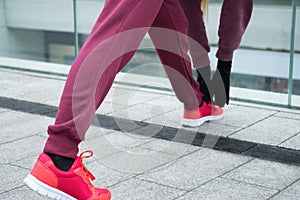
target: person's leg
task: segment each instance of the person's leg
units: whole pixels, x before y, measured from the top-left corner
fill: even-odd
[[[83,166],[82,159],[92,156],[92,151],[85,152],[76,157],[78,150],[78,145],[84,138],[85,133],[90,125],[91,121],[96,109],[98,108],[110,88],[116,74],[130,59],[139,45],[144,36],[153,22],[164,0],[157,0],[153,1],[143,0],[108,0],[93,29],[90,35],[72,66],[67,79],[60,103],[56,119],[55,124],[48,127],[49,136],[45,146],[44,151],[39,157],[35,165],[30,173],[24,180],[30,188],[45,196],[52,198],[71,199],[90,199],[109,200],[111,197],[109,190],[96,188],[89,181],[95,179],[90,172]],[[59,168],[56,162],[68,162],[68,159],[72,161],[70,168],[70,165]]]
[[[153,28],[149,30],[149,34],[156,48],[158,54],[178,98],[184,103],[185,109],[184,119],[182,120],[183,125],[192,126],[198,126],[207,121],[223,117],[223,110],[209,106],[203,102],[199,90],[199,86],[195,80],[193,79],[191,67],[187,54],[188,48],[188,44],[192,44],[192,40],[188,42],[187,31],[187,23],[182,8],[178,6],[178,2],[173,0],[169,0],[164,2],[158,15],[152,26],[157,28]],[[191,94],[195,94],[192,97]]]
[[[150,1],[138,0],[108,0],[91,33],[73,64],[68,76],[61,99],[56,119],[55,124],[48,127],[49,137],[45,146],[44,151],[48,153],[56,154],[71,158],[75,158],[78,152],[78,145],[84,138],[85,133],[90,125],[94,113],[105,97],[113,82],[114,78],[117,73],[130,59],[148,30],[148,28],[140,28],[151,26],[161,6],[163,0]],[[123,31],[128,31],[120,35]]]
[[[183,9],[188,20],[188,26],[189,24],[188,32],[188,37],[196,42],[190,42],[190,46],[189,51],[193,62],[193,66],[197,69],[197,80],[200,86],[200,90],[203,96],[203,100],[207,103],[211,103],[211,95],[213,92],[213,88],[211,84],[211,69],[209,64],[209,60],[208,53],[210,52],[210,48],[206,32],[205,24],[203,18],[203,11],[201,10],[201,6],[202,0],[180,0],[181,5]],[[203,60],[207,60],[208,64],[203,65]]]
[[[229,103],[230,76],[231,72],[233,55],[234,51],[239,47],[243,35],[249,23],[252,14],[253,6],[253,0],[224,0],[222,7],[219,29],[218,33],[219,37],[218,50],[216,56],[218,59],[217,70],[213,77],[213,82],[215,90],[215,104],[221,106]]]
[[[224,0],[222,7],[219,27],[218,34],[219,35],[218,50],[216,56],[219,60],[226,61],[232,61],[233,57],[233,53],[239,46],[246,29],[249,23],[252,14],[253,6],[253,0]]]
[[[194,79],[192,75],[191,63],[189,62],[189,58],[187,54],[188,49],[187,30],[188,25],[182,9],[179,4],[177,0],[165,0],[152,26],[154,27],[149,30],[149,34],[152,40],[161,61],[175,93],[177,97],[180,101],[184,103],[184,107],[191,110],[199,107],[199,105],[201,102],[201,97],[198,89],[199,85]]]
[[[210,48],[206,32],[205,24],[203,18],[203,13],[201,9],[201,4],[202,0],[179,0],[180,3],[184,11],[186,17],[188,21],[188,36],[194,40],[199,44],[195,45],[197,43],[191,43],[190,46],[189,51],[195,68],[201,68],[206,66],[204,66],[198,65],[203,62],[204,57],[202,56],[206,56],[208,55],[206,54],[210,52]],[[202,47],[201,49],[198,47]],[[199,46],[200,43],[201,46]]]

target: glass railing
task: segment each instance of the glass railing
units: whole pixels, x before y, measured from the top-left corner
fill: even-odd
[[[299,98],[300,84],[299,82],[300,78],[300,60],[299,56],[300,52],[299,48],[300,44],[300,40],[299,36],[300,34],[300,30],[299,21],[300,23],[299,17],[300,9],[299,4],[299,0],[298,0],[298,4],[296,8],[296,19],[295,24],[297,24],[295,28],[295,37],[294,44],[296,47],[296,58],[294,58],[293,66],[292,66],[294,70],[293,70],[294,72],[292,74],[293,78],[291,78],[291,81],[293,81],[293,92],[291,105],[292,105],[296,104],[292,102],[299,102]]]
[[[299,0],[261,0],[255,2],[252,18],[239,49],[235,52],[231,85],[232,89],[232,99],[278,105],[289,107],[300,107],[300,36],[299,23],[300,19]],[[78,51],[85,41],[105,2],[104,0],[0,0],[0,57],[30,60],[71,65]],[[131,70],[137,66],[147,63],[160,63],[154,49],[141,48],[122,71],[131,73],[132,72],[151,76],[166,77],[163,68]],[[212,50],[210,54],[212,68],[215,68],[216,60],[214,55],[217,47],[218,36],[217,35],[219,15],[222,0],[210,0],[207,23],[207,30]],[[149,38],[145,37],[144,42],[151,43]]]

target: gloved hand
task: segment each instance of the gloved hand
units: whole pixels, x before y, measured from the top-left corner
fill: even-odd
[[[200,88],[199,87],[201,94],[202,92],[202,99],[207,103],[211,103],[211,101],[214,91],[213,93],[213,88],[211,82],[211,71],[210,66],[206,66],[208,67],[201,68],[197,68],[197,72],[198,76],[197,75],[197,80],[199,84]]]
[[[229,102],[230,82],[230,77],[232,65],[232,61],[224,61],[218,60],[217,68],[215,73],[214,74],[212,79],[212,83],[214,90],[214,104],[218,106],[223,107],[225,104],[225,102],[228,106]]]

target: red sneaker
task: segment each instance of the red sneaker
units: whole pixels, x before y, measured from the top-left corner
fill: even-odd
[[[224,117],[224,113],[223,109],[210,103],[211,104],[208,104],[204,102],[202,106],[197,109],[193,110],[184,110],[184,116],[182,120],[182,125],[192,127],[200,126],[201,125],[205,122],[207,121],[216,120],[220,119]]]
[[[86,151],[81,153],[79,157],[77,156],[71,168],[67,172],[59,170],[54,164],[51,159],[47,154],[43,153],[40,155],[31,172],[24,180],[25,182],[31,189],[44,196],[46,196],[52,199],[61,200],[111,200],[111,193],[106,189],[95,188],[91,183],[89,179],[94,180],[95,178],[87,169],[83,164],[82,159],[91,157],[94,153],[91,151]],[[90,155],[83,155],[87,153]]]

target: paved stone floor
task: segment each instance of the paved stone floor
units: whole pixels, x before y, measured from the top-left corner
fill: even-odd
[[[93,149],[95,156],[85,162],[89,169],[97,178],[93,183],[98,186],[107,187],[111,190],[114,200],[176,200],[227,199],[300,199],[300,111],[289,109],[237,102],[233,102],[225,108],[226,113],[225,118],[193,129],[180,126],[182,106],[171,92],[161,92],[153,90],[119,85],[115,84],[99,109],[86,136],[86,140],[80,146],[80,150]],[[64,83],[64,77],[37,74],[4,69],[0,69],[0,163],[1,169],[0,199],[46,199],[29,190],[24,184],[23,179],[29,172],[38,155],[42,151],[44,143],[47,137],[46,130],[48,125],[53,123],[55,114]]]

